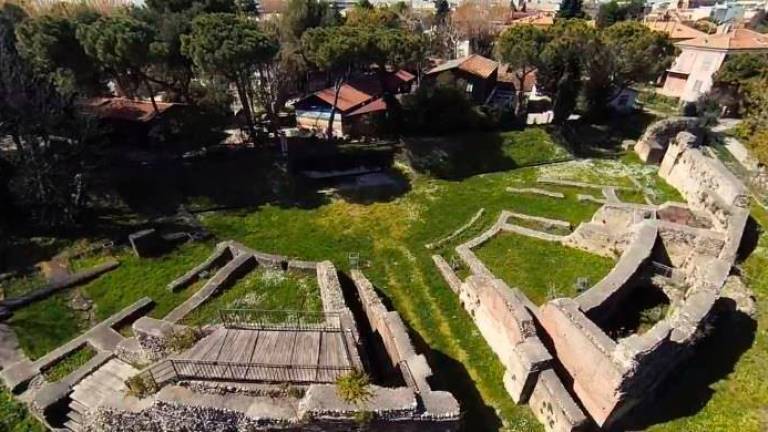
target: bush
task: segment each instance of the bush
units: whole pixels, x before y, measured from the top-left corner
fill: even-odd
[[[370,389],[370,380],[368,376],[364,371],[355,370],[347,374],[339,377],[336,381],[336,387],[338,395],[346,402],[349,403],[359,404],[367,402],[372,396],[372,392]]]
[[[128,393],[133,396],[139,398],[143,398],[152,394],[156,393],[159,389],[156,382],[154,380],[149,374],[139,374],[126,380],[125,383],[128,388]]]
[[[474,107],[471,101],[462,90],[452,84],[437,84],[435,85],[423,85],[413,94],[405,97],[403,103],[403,117],[404,127],[407,132],[415,134],[443,134],[480,128],[491,128],[498,125],[499,115],[495,110]]]

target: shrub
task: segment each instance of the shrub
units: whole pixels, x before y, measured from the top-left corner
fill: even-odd
[[[143,398],[157,392],[159,388],[157,384],[150,374],[139,374],[126,380],[125,383],[128,388],[128,394],[129,394],[138,398]]]
[[[370,380],[368,376],[364,371],[355,370],[347,374],[339,377],[336,381],[336,387],[338,395],[347,403],[361,404],[367,402],[372,396],[372,392],[370,388]]]
[[[168,348],[174,352],[182,352],[192,347],[201,337],[200,331],[193,328],[188,328],[175,331],[168,340]]]
[[[494,127],[498,122],[498,114],[494,112],[485,112],[481,109],[474,107],[464,91],[453,85],[439,83],[435,85],[423,85],[413,94],[405,97],[403,103],[403,118],[406,131],[416,134],[444,134],[472,129]]]

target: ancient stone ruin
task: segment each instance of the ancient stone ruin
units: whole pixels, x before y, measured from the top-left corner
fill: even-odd
[[[647,160],[660,162],[659,175],[679,191],[688,203],[667,203],[660,206],[619,202],[607,200],[589,222],[579,225],[571,234],[558,235],[512,224],[515,214],[503,212],[495,226],[455,250],[471,274],[463,280],[442,256],[433,256],[436,265],[506,369],[503,385],[517,403],[527,403],[548,431],[574,431],[592,428],[620,429],[619,421],[649,394],[688,357],[716,313],[748,219],[748,194],[743,184],[718,161],[705,155],[697,146],[698,138],[684,129],[694,126],[688,118],[653,125],[635,149]],[[619,259],[608,276],[574,298],[557,298],[536,307],[521,291],[496,278],[472,251],[501,231],[510,231]],[[662,312],[648,329],[638,326],[641,304],[656,306]]]
[[[268,430],[345,431],[361,428],[376,431],[458,431],[461,407],[451,393],[431,389],[432,370],[423,355],[417,353],[399,313],[388,310],[363,272],[352,270],[347,294],[343,290],[337,271],[332,262],[304,262],[259,252],[232,241],[219,243],[209,258],[167,286],[170,291],[185,289],[201,279],[207,279],[191,297],[161,319],[145,316],[153,301],[144,299],[36,362],[28,362],[3,371],[2,377],[11,388],[36,387],[35,381],[45,367],[86,344],[96,348],[97,356],[61,381],[44,385],[33,392],[32,410],[51,428],[75,431],[143,432],[152,431],[264,431]],[[230,287],[239,279],[260,266],[279,272],[300,272],[316,276],[323,308],[322,312],[219,309],[220,322],[197,328],[183,324],[186,316]],[[339,379],[363,372],[373,378],[361,388],[361,397],[350,399],[340,388]],[[129,326],[132,337],[116,330]],[[357,313],[350,308],[348,301],[354,302]]]

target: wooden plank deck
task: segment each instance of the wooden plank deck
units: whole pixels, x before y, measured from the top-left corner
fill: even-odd
[[[218,373],[225,375],[219,379],[230,379],[230,371],[248,381],[277,381],[330,382],[345,371],[341,370],[316,370],[325,367],[350,367],[349,354],[343,340],[343,333],[336,331],[308,330],[247,330],[222,328],[202,340],[195,346],[174,358],[178,360],[219,362]],[[203,370],[190,364],[186,370],[192,371]],[[203,374],[208,378],[212,378],[210,368]]]

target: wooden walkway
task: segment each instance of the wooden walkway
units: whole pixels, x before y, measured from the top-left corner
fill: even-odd
[[[183,375],[196,376],[201,379],[230,379],[234,381],[297,382],[333,382],[339,376],[349,372],[354,367],[350,350],[355,348],[346,341],[343,331],[313,330],[246,330],[221,328],[197,343],[194,347],[172,359],[178,374]]]

